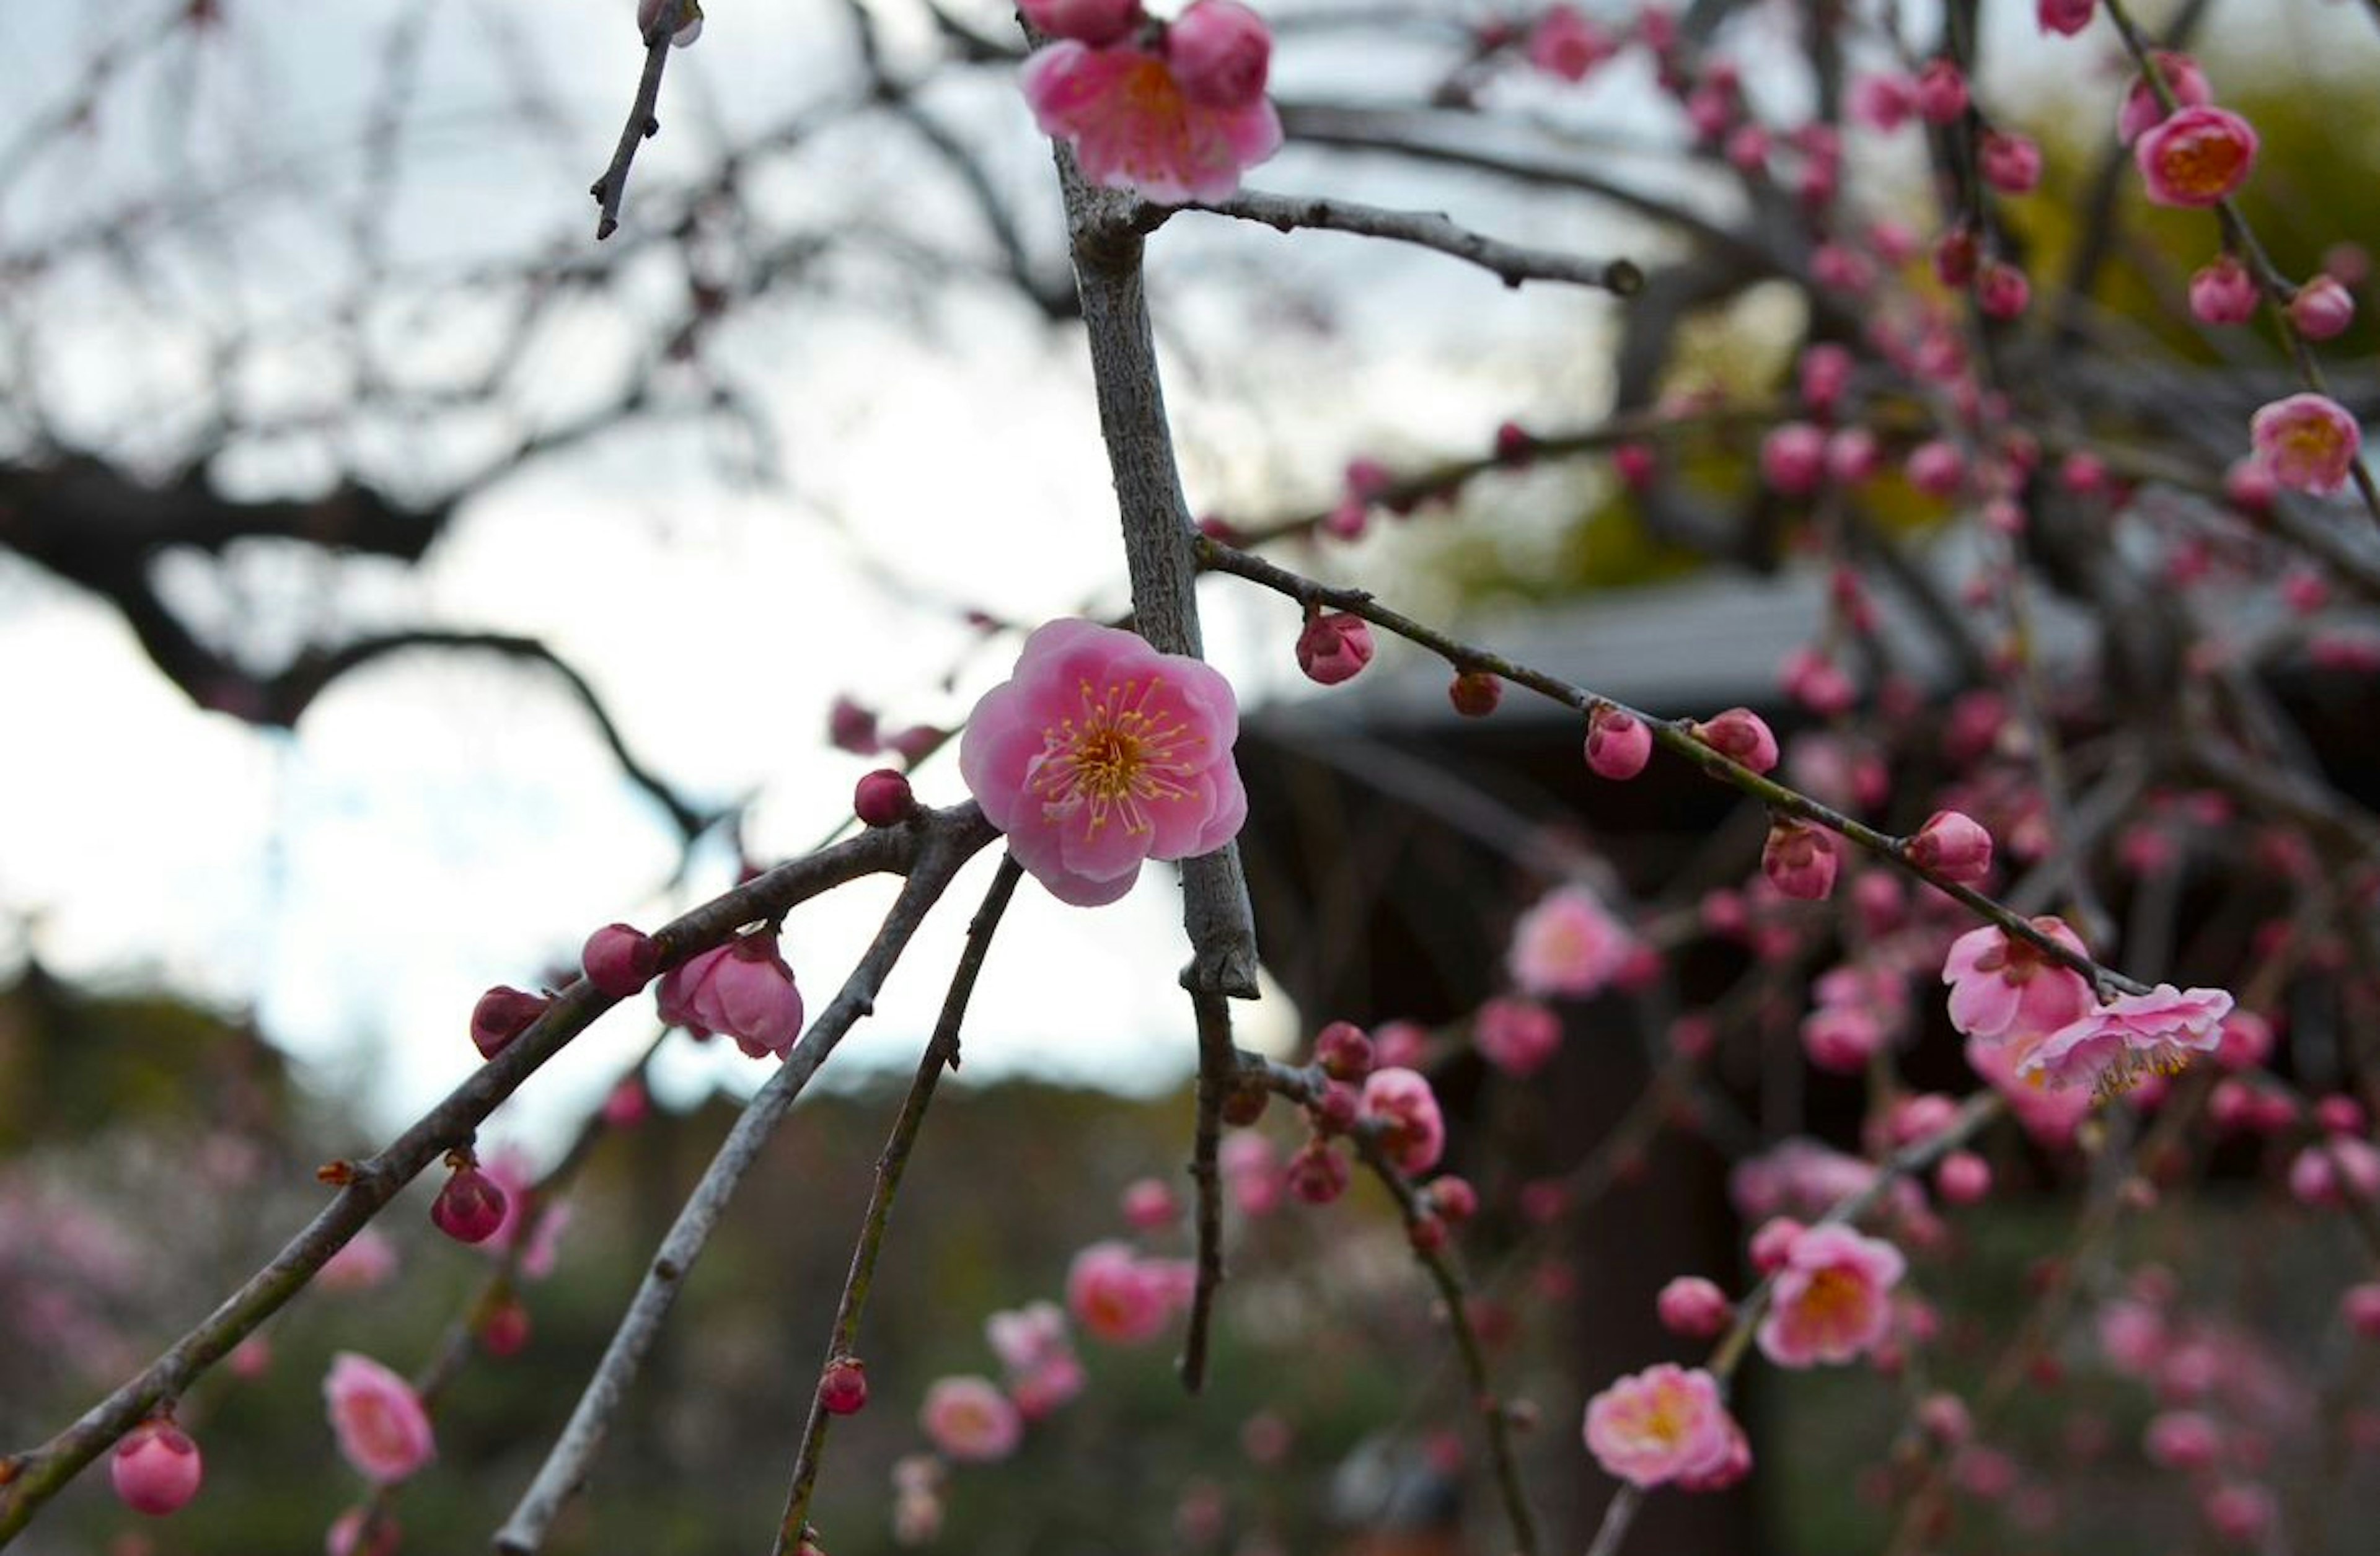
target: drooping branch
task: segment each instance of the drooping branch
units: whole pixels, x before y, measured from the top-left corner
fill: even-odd
[[[1194,209],[1260,223],[1284,234],[1300,229],[1338,231],[1417,246],[1444,253],[1488,271],[1512,288],[1530,280],[1552,281],[1608,290],[1623,297],[1635,293],[1643,285],[1643,272],[1626,258],[1605,260],[1503,242],[1460,225],[1442,213],[1391,210],[1326,197],[1297,198],[1245,189],[1227,201],[1195,204]]]
[[[972,805],[954,811],[935,813],[892,831],[917,839],[906,882],[872,941],[837,994],[746,1108],[672,1225],[564,1430],[493,1542],[505,1556],[523,1556],[540,1548],[562,1507],[584,1483],[589,1468],[657,1334],[736,1189],[774,1129],[853,1025],[871,1012],[875,997],[920,924],[963,865],[996,835]]]

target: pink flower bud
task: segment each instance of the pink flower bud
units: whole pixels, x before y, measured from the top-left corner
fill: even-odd
[[[1881,466],[1882,458],[1881,447],[1875,434],[1864,427],[1853,427],[1837,432],[1829,440],[1827,452],[1827,464],[1828,476],[1840,485],[1858,486],[1875,478]]]
[[[1919,75],[1914,91],[1914,104],[1919,116],[1938,127],[1955,122],[1966,113],[1971,98],[1964,75],[1953,60],[1938,57],[1928,64]]]
[[[856,755],[870,756],[881,748],[877,716],[846,696],[837,696],[831,706],[829,717],[830,742],[839,748]]]
[[[2037,187],[2043,171],[2043,156],[2037,144],[2027,137],[1993,130],[1985,132],[1979,149],[1979,164],[1982,176],[1992,188],[2007,195],[2029,194]]]
[[[2244,118],[2228,110],[2204,105],[2183,108],[2142,134],[2132,148],[2151,203],[2179,208],[2215,207],[2240,188],[2252,174],[2260,145],[2258,135]]]
[[[1947,499],[1958,493],[1965,480],[1965,461],[1956,445],[1939,439],[1923,443],[1911,452],[1904,465],[1904,475],[1912,486],[1921,492],[1933,497]]]
[[[663,976],[656,991],[660,1017],[667,1025],[684,1027],[699,1038],[722,1032],[733,1038],[743,1052],[754,1058],[788,1052],[801,1030],[804,1004],[773,929],[743,936],[694,957]]]
[[[1665,1284],[1657,1296],[1657,1310],[1660,1322],[1671,1332],[1686,1339],[1707,1340],[1721,1334],[1734,1317],[1732,1305],[1718,1284],[1700,1277],[1677,1277]]]
[[[1588,767],[1600,777],[1622,782],[1640,774],[1649,760],[1653,743],[1650,729],[1635,716],[1609,704],[1598,704],[1591,714],[1584,751]]]
[[[650,39],[656,28],[673,20],[683,19],[670,40],[674,47],[688,47],[699,38],[703,25],[703,17],[699,5],[693,0],[638,0],[638,25],[640,37]]]
[[[818,1391],[819,1404],[830,1415],[845,1416],[856,1414],[867,1404],[868,1392],[864,1364],[854,1356],[839,1355],[831,1360],[821,1377]]]
[[[1931,261],[1937,278],[1946,288],[1963,288],[1973,280],[1980,260],[1980,245],[1973,227],[1961,225],[1948,230],[1937,242],[1932,252]]]
[[[433,1201],[430,1218],[439,1230],[460,1243],[478,1244],[486,1241],[504,1224],[508,1199],[503,1188],[467,1157],[455,1161],[453,1173]]]
[[[1989,1195],[1993,1176],[1989,1164],[1980,1156],[1971,1151],[1957,1151],[1947,1155],[1937,1167],[1935,1177],[1937,1190],[1946,1202],[1957,1205],[1970,1205],[1979,1202]]]
[[[2022,314],[2030,301],[2030,283],[2021,269],[2000,261],[1993,261],[1983,266],[1976,282],[1976,300],[1979,310],[1986,317],[2000,321],[2013,320]]]
[[[1433,1254],[1443,1248],[1449,1238],[1449,1230],[1445,1222],[1434,1214],[1423,1213],[1408,1224],[1408,1241],[1417,1254],[1426,1255]]]
[[[1316,1131],[1326,1136],[1343,1135],[1353,1128],[1361,1110],[1360,1096],[1352,1085],[1335,1082],[1329,1085],[1307,1109]]]
[[[2037,22],[2042,32],[2071,36],[2084,30],[2093,18],[2097,0],[2037,0]]]
[[[2252,321],[2255,314],[2260,296],[2253,278],[2237,258],[2226,252],[2192,274],[2188,290],[2190,307],[2194,319],[2211,326],[2239,325]]]
[[[1854,368],[1852,356],[1844,346],[1832,343],[1813,344],[1803,352],[1798,366],[1798,388],[1804,402],[1815,414],[1831,415],[1849,385]]]
[[[2224,484],[2226,498],[2236,507],[2252,517],[2268,512],[2278,492],[2280,484],[2270,467],[2261,458],[2246,457],[2234,462],[2226,471]]]
[[[203,1477],[202,1458],[193,1441],[168,1419],[154,1418],[139,1425],[118,1441],[111,1457],[110,1471],[113,1487],[119,1500],[134,1511],[155,1518],[171,1514],[188,1502],[200,1489]]]
[[[1800,900],[1822,900],[1831,893],[1839,865],[1838,849],[1831,833],[1794,820],[1780,819],[1772,825],[1763,850],[1762,871],[1781,894]]]
[[[2342,1316],[2350,1331],[2363,1340],[2380,1340],[2380,1282],[2363,1282],[2349,1288],[2342,1295],[2340,1308]]]
[[[904,774],[892,769],[879,769],[862,776],[855,787],[854,810],[860,822],[871,828],[885,828],[898,825],[914,816],[918,808],[911,785]]]
[[[1099,48],[1123,40],[1145,20],[1139,0],[1022,0],[1021,8],[1027,21],[1038,30],[1057,38],[1075,40]]]
[[[1913,864],[1952,882],[1973,884],[1988,877],[1993,863],[1993,841],[1987,830],[1962,812],[1946,810],[1935,812],[1907,842],[1905,854]]]
[[[2183,1471],[2199,1471],[2214,1465],[2221,1452],[2222,1441],[2219,1429],[2208,1416],[2194,1411],[2168,1411],[2153,1417],[2145,1431],[2143,1450],[2151,1462],[2164,1468]]]
[[[1788,1217],[1776,1217],[1766,1222],[1755,1232],[1749,1245],[1749,1257],[1755,1270],[1765,1275],[1774,1272],[1785,1264],[1794,1245],[1807,1230],[1801,1222]]]
[[[1508,420],[1499,424],[1494,436],[1493,454],[1498,463],[1515,468],[1526,466],[1534,458],[1537,440],[1516,422]]]
[[[1658,458],[1650,445],[1638,443],[1626,443],[1613,446],[1611,456],[1614,470],[1624,485],[1633,491],[1643,491],[1652,486],[1658,472]]]
[[[1306,621],[1294,648],[1300,670],[1318,684],[1328,686],[1342,684],[1361,672],[1374,656],[1374,641],[1369,623],[1353,614],[1318,614]]]
[[[411,1384],[377,1361],[353,1352],[337,1353],[323,1386],[329,1415],[343,1457],[359,1473],[378,1485],[392,1485],[408,1478],[435,1457],[434,1434],[426,1412]]]
[[[643,990],[659,970],[660,948],[652,938],[625,923],[614,923],[597,930],[589,937],[582,950],[582,967],[590,983],[609,999],[630,998]]]
[[[1318,1206],[1330,1204],[1345,1193],[1352,1176],[1344,1158],[1321,1138],[1311,1139],[1291,1156],[1284,1173],[1289,1193],[1303,1202]]]
[[[1432,1212],[1450,1226],[1466,1223],[1476,1215],[1479,1206],[1478,1193],[1467,1180],[1456,1175],[1449,1174],[1433,1181],[1424,1192]]]
[[[1502,683],[1497,676],[1487,672],[1475,670],[1459,673],[1451,684],[1449,691],[1450,699],[1457,713],[1466,718],[1482,718],[1493,713],[1500,702]]]
[[[1374,1065],[1373,1042],[1363,1030],[1352,1023],[1339,1021],[1329,1024],[1318,1036],[1315,1049],[1317,1061],[1332,1079],[1344,1082],[1360,1082]]]
[[[1764,439],[1760,453],[1760,466],[1763,479],[1771,489],[1786,496],[1807,496],[1818,490],[1824,471],[1826,435],[1820,428],[1806,422],[1790,422],[1773,429]]]
[[[1240,109],[1253,104],[1265,94],[1272,41],[1266,23],[1254,12],[1233,0],[1196,0],[1170,25],[1166,36],[1166,55],[1184,95],[1197,104],[1221,109]]]
[[[470,1022],[471,1039],[485,1059],[493,1059],[546,1010],[552,1001],[504,985],[489,989],[475,1004]]]
[[[2338,280],[2326,274],[2318,274],[2300,288],[2289,306],[2289,316],[2301,334],[2312,341],[2326,341],[2345,332],[2354,321],[2356,305],[2350,293]]]
[[[1907,121],[1915,108],[1915,86],[1904,76],[1896,74],[1863,76],[1852,83],[1849,106],[1853,120],[1882,134],[1890,134]]]
[[[1779,751],[1775,736],[1762,718],[1741,707],[1725,711],[1707,722],[1692,723],[1690,731],[1697,740],[1756,773],[1767,773],[1778,764]]]
[[[1560,1048],[1563,1035],[1561,1021],[1552,1009],[1535,1000],[1509,997],[1488,1000],[1478,1011],[1474,1028],[1474,1043],[1484,1058],[1499,1069],[1516,1077],[1526,1077],[1543,1067]]]
[[[2277,1512],[2272,1493],[2263,1486],[2247,1483],[2224,1485],[2208,1494],[2201,1508],[2209,1525],[2221,1538],[2241,1545],[2259,1544],[2275,1520]]]

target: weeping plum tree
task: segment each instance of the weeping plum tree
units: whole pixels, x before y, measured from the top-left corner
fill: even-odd
[[[500,1357],[523,1342],[527,1287],[575,1166],[645,1105],[633,1074],[545,1181],[474,1153],[475,1132],[577,1035],[650,991],[671,1041],[727,1039],[767,1072],[647,1264],[540,1467],[517,1490],[494,1548],[547,1548],[732,1197],[796,1100],[871,1003],[963,867],[999,856],[857,1223],[775,1526],[721,1538],[813,1552],[834,1543],[811,1517],[832,1428],[870,1401],[868,1307],[896,1196],[1017,892],[1047,893],[1087,942],[1148,865],[1178,866],[1183,911],[1178,1039],[1197,1071],[1185,1188],[1132,1184],[1113,1237],[1048,1273],[1050,1300],[987,1318],[991,1363],[892,1407],[918,1414],[891,1499],[897,1537],[962,1548],[966,1477],[993,1475],[1061,1413],[1089,1408],[1082,1345],[1177,1347],[1180,1384],[1196,1395],[1251,1256],[1233,1229],[1293,1201],[1302,1237],[1342,1235],[1341,1199],[1366,1181],[1393,1209],[1460,1384],[1434,1396],[1482,1495],[1470,1549],[1622,1550],[1646,1501],[1756,1485],[1768,1453],[1736,1396],[1755,1371],[1773,1395],[1838,1369],[1899,1423],[1862,1491],[1885,1508],[1885,1550],[1942,1550],[1977,1504],[2004,1503],[2041,1549],[2082,1548],[2059,1466],[2025,1460],[2010,1417],[2034,1381],[2095,1368],[2134,1392],[2139,1441],[2058,1452],[2145,1456],[2208,1539],[2252,1550],[2350,1549],[2336,1513],[2370,1469],[2380,1405],[2380,822],[2360,772],[2326,766],[2301,712],[2309,697],[2368,708],[2380,654],[2380,494],[2360,451],[2368,267],[2348,212],[2308,197],[2347,177],[2193,47],[2227,7],[2201,3],[1567,4],[1524,11],[1259,13],[1235,1],[1030,0],[1020,17],[910,6],[851,6],[855,71],[692,177],[638,173],[679,131],[673,61],[736,47],[739,16],[640,0],[641,53],[592,233],[507,274],[433,280],[372,262],[386,239],[374,189],[353,203],[364,306],[501,297],[498,351],[409,384],[358,343],[357,425],[505,406],[557,301],[626,290],[624,275],[656,256],[683,266],[684,308],[580,417],[535,424],[432,492],[407,491],[361,456],[309,496],[243,496],[209,473],[239,434],[231,393],[173,446],[75,433],[20,373],[0,542],[123,613],[154,665],[194,700],[285,726],[346,673],[407,648],[528,659],[552,669],[692,851],[736,808],[687,798],[662,762],[632,751],[593,686],[538,638],[510,631],[348,631],[234,656],[193,622],[158,563],[262,537],[402,563],[421,557],[455,511],[525,466],[670,408],[732,420],[750,415],[708,353],[774,286],[828,286],[829,255],[897,249],[911,286],[990,285],[1021,299],[1087,354],[1117,517],[1114,612],[1013,622],[987,601],[977,614],[1005,676],[956,728],[881,729],[850,687],[833,744],[893,762],[858,781],[847,835],[771,864],[663,923],[590,927],[581,969],[555,989],[492,988],[455,1026],[484,1064],[373,1154],[323,1167],[326,1200],[283,1249],[79,1418],[0,1459],[0,1545],[102,1465],[127,1507],[168,1517],[206,1489],[192,1403],[246,1339],[325,1272],[383,1258],[373,1221],[418,1177],[435,1181],[437,1229],[504,1251],[460,1332]],[[1257,995],[1257,926],[1238,851],[1251,797],[1235,760],[1241,711],[1231,681],[1204,661],[1201,608],[1223,590],[1278,597],[1278,648],[1318,688],[1360,683],[1388,641],[1443,669],[1452,715],[1538,699],[1573,723],[1577,784],[1706,784],[1765,817],[1765,841],[1723,838],[1732,884],[1634,903],[1572,854],[1512,906],[1497,989],[1475,1012],[1436,1026],[1323,1020],[1295,1054],[1255,1052],[1235,1035],[1235,1005]],[[1508,286],[1589,288],[1614,314],[1608,401],[1590,409],[1520,402],[1482,447],[1398,464],[1347,449],[1335,496],[1293,510],[1192,513],[1152,323],[1148,262],[1183,228],[1230,222],[1431,250]],[[1823,577],[1806,643],[1775,667],[1795,739],[1750,709],[1646,708],[1460,634],[1399,600],[1365,540],[1375,527],[1554,468],[1588,472],[1612,517],[1704,568]],[[1640,1191],[1623,1169],[1668,1130],[1706,1133],[1753,1228],[1730,1268],[1676,1271],[1658,1300],[1673,1343],[1552,1422],[1494,1338],[1497,1217],[1558,1223],[1595,1198]],[[2354,1247],[2350,1274],[2323,1295],[2323,1371],[2291,1371],[2216,1289],[2199,1290],[2139,1253],[2136,1227],[2243,1180]],[[1660,1033],[1655,1077],[1567,1182],[1524,1182],[1441,1103],[1439,1079],[1483,1063],[1488,1087],[1525,1087],[1562,1052],[1566,1010],[1616,997]],[[798,156],[830,121],[900,127],[984,240],[932,254],[890,230],[759,234],[755,168]],[[336,1551],[393,1549],[395,1506],[416,1477],[436,1475],[437,1401],[474,1347],[454,1345],[409,1378],[358,1349],[324,1384],[337,1450],[372,1489],[330,1534]],[[2021,1161],[2071,1229],[2021,1301],[1972,1339],[1986,1363],[1943,1367],[1937,1303],[1969,1276],[1963,1230]],[[1351,169],[1461,168],[1482,187],[1534,190],[1603,220],[1593,253],[1342,195]],[[208,57],[243,11],[211,0],[150,18],[94,55],[56,120],[21,128],[20,160],[110,102],[111,83],[148,60]],[[1729,1132],[1729,1076],[1803,1064],[1862,1087],[1864,1151],[1793,1137],[1791,1115]],[[783,921],[797,903],[892,875],[899,894],[831,993],[797,987]],[[1764,288],[1791,298],[1790,342],[1775,374],[1697,380],[1693,331]],[[179,218],[145,205],[38,235],[9,255],[23,293]],[[2091,104],[2090,132],[2047,146],[2019,123],[2015,81],[2056,70]],[[1916,1034],[1946,1019],[1973,1070],[1955,1090],[1919,1089],[1903,1073]],[[429,0],[399,12],[386,43],[384,123],[419,67]],[[1000,148],[1038,125],[1054,159],[1055,201],[1020,199]],[[1658,176],[1564,116],[1596,92],[1622,107]],[[2379,7],[2289,6],[2368,63]],[[1606,1493],[1569,1522],[1541,1513],[1560,1464],[1592,1465]],[[1954,668],[1931,699],[1882,600]],[[956,116],[934,95],[949,80],[995,84],[999,112]],[[1681,974],[1715,945],[1740,969],[1717,991]],[[21,371],[42,357],[44,328],[10,303]],[[2084,648],[2052,652],[2046,612],[2085,621]],[[510,20],[491,22],[488,52],[534,56]],[[1374,59],[1417,91],[1356,91]],[[386,140],[368,136],[364,162],[387,177]]]

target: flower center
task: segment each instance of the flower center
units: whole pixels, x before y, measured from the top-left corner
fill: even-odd
[[[2177,136],[2164,151],[2160,167],[2168,181],[2177,188],[2202,197],[2218,197],[2230,191],[2240,180],[2245,161],[2244,148],[2233,136],[2215,130]]]
[[[1133,679],[1101,688],[1087,679],[1080,684],[1080,709],[1044,729],[1044,748],[1028,772],[1028,786],[1052,820],[1079,812],[1093,835],[1119,818],[1127,833],[1150,832],[1148,804],[1184,800],[1191,792],[1182,781],[1196,771],[1185,755],[1205,742],[1176,717],[1148,708],[1163,679],[1154,675],[1146,684]]]

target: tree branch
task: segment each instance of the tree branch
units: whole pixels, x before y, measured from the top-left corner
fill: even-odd
[[[1530,248],[1500,241],[1457,225],[1444,213],[1392,210],[1327,198],[1297,198],[1245,190],[1228,201],[1193,203],[1193,209],[1263,224],[1285,234],[1300,228],[1338,231],[1414,245],[1444,253],[1488,270],[1511,288],[1529,280],[1548,280],[1605,289],[1623,297],[1634,294],[1643,286],[1643,273],[1628,259],[1598,260],[1555,250]]]

